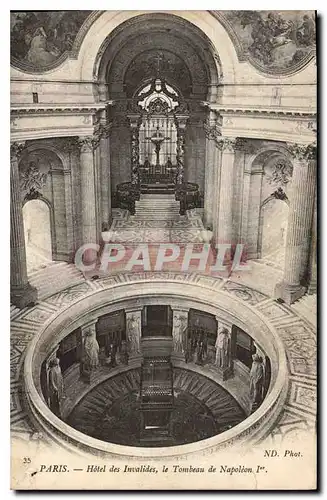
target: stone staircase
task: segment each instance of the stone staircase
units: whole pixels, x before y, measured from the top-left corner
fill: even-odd
[[[57,292],[82,282],[85,279],[81,271],[76,268],[74,264],[69,264],[65,262],[52,262],[46,266],[31,273],[30,273],[28,277],[30,284],[36,288],[38,293],[38,300],[44,299]]]
[[[142,194],[140,200],[135,202],[135,216],[132,217],[136,219],[157,220],[177,220],[180,216],[179,214],[180,206],[179,202],[175,200],[175,194]]]
[[[294,303],[291,307],[302,317],[308,321],[316,328],[317,324],[317,294],[306,294]]]

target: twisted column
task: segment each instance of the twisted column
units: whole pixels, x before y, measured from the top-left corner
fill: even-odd
[[[132,185],[138,186],[140,181],[139,176],[139,125],[138,121],[131,120],[131,181]]]
[[[185,157],[185,140],[186,124],[186,120],[177,120],[177,148],[176,159],[177,163],[176,182],[178,186],[184,183],[184,179]]]
[[[19,177],[19,167],[18,169],[19,158],[24,148],[25,144],[16,142],[11,144],[11,169],[10,188],[11,192],[10,215],[10,247],[11,251],[10,268],[11,274],[10,278],[11,286],[11,302],[18,307],[22,308],[31,303],[35,302],[37,298],[37,290],[29,284],[27,275],[26,258],[22,205]]]
[[[303,145],[293,145],[289,148],[294,159],[293,164],[293,172],[287,234],[285,259],[284,280],[276,286],[275,294],[276,298],[280,298],[288,304],[291,304],[304,294],[306,289],[303,285],[306,278],[309,258],[310,242],[310,236],[313,214],[316,177],[315,173],[316,163],[315,159],[316,153],[316,149],[314,145],[305,146]]]

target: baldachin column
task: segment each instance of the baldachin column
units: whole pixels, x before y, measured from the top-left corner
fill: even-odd
[[[10,187],[11,191],[10,210],[10,248],[11,252],[10,259],[10,269],[11,273],[10,277],[11,289],[11,303],[21,308],[33,303],[37,300],[37,290],[29,284],[27,275],[26,254],[21,194],[20,187],[18,162],[19,164],[19,158],[23,151],[25,145],[22,143],[15,142],[11,144],[11,170]]]

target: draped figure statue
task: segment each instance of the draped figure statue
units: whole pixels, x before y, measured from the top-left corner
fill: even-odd
[[[261,356],[256,353],[252,357],[253,361],[250,373],[250,397],[252,404],[252,409],[254,409],[260,405],[262,401],[262,396],[264,377],[264,373],[263,360]]]
[[[59,417],[61,416],[60,403],[64,393],[64,386],[62,374],[58,358],[55,358],[50,361],[49,366],[48,378],[49,400],[49,407],[52,412]]]

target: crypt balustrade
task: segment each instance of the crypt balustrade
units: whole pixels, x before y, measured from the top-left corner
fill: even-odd
[[[185,453],[190,453],[212,447],[216,449],[230,442],[239,442],[259,439],[271,425],[279,411],[287,388],[285,381],[286,360],[281,341],[274,330],[269,328],[263,317],[252,309],[229,297],[227,303],[225,295],[217,292],[209,297],[207,291],[193,284],[179,288],[174,295],[175,283],[170,283],[161,282],[142,283],[141,304],[170,304],[174,296],[172,336],[158,338],[142,337],[142,305],[135,305],[135,285],[123,284],[115,287],[115,295],[112,303],[108,306],[108,290],[94,290],[91,311],[89,298],[79,299],[77,304],[72,303],[68,309],[59,311],[51,322],[42,325],[32,341],[25,359],[24,381],[26,385],[27,403],[33,416],[46,434],[51,434],[71,447],[80,446],[87,450],[97,450],[103,453],[111,453],[114,445],[102,442],[72,428],[66,421],[78,402],[101,383],[121,374],[135,373],[141,369],[145,350],[151,358],[156,341],[161,345],[160,357],[169,357],[174,371],[182,370],[206,377],[230,392],[248,416],[243,422],[206,441],[185,445]],[[249,404],[250,367],[249,362],[253,347],[262,364],[263,357],[269,358],[271,368],[270,383],[265,397],[257,409]],[[58,346],[66,341],[66,352],[69,347],[82,362],[69,364],[67,358],[62,387],[63,403],[58,405],[59,393],[55,394],[52,387],[47,394],[43,389],[58,373]],[[102,315],[117,313],[117,317],[111,325],[118,341],[128,349],[112,349],[114,335],[109,343],[109,357],[100,358],[103,346],[97,332]],[[195,319],[202,311],[212,314],[211,322],[208,328]],[[193,359],[188,359],[188,339],[196,345]],[[79,336],[80,343],[73,346],[68,338],[72,332]],[[211,336],[207,343],[207,358],[203,357],[204,334]],[[130,448],[118,445],[116,452],[122,454],[130,453]],[[244,324],[248,325],[251,337],[241,328]],[[167,448],[165,454],[169,457],[173,448]],[[108,326],[105,321],[101,327],[103,333]],[[133,376],[134,386],[138,384],[138,376]],[[122,322],[122,307],[126,311]],[[236,335],[235,344],[230,340]],[[119,387],[114,381],[112,387]]]

